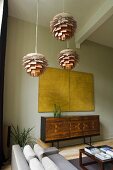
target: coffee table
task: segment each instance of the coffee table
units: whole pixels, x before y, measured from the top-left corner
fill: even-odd
[[[100,165],[100,170],[104,170],[104,165],[108,163],[113,163],[113,158],[112,158],[108,160],[101,160],[95,157],[94,155],[90,154],[83,149],[80,149],[79,152],[79,159],[80,167],[84,170],[89,170],[84,166],[86,166],[97,163]],[[83,154],[92,159],[92,161],[91,162],[83,163],[82,160],[83,156],[82,158]]]

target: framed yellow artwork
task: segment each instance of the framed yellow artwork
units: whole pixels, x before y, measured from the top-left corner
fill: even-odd
[[[72,112],[79,111],[93,111],[94,109],[94,84],[93,75],[90,73],[85,73],[73,71],[64,70],[55,68],[47,68],[47,69],[42,76],[39,77],[39,83],[38,102],[38,112],[53,112],[54,108],[54,104],[60,105],[62,113],[63,112],[67,112],[72,111]]]

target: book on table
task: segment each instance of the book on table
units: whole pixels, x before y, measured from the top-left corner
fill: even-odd
[[[104,152],[107,153],[105,152],[112,149],[112,147],[107,145],[106,145],[102,145],[104,146],[100,146],[99,149]]]
[[[96,157],[102,160],[107,160],[111,159],[111,156],[103,152],[101,152],[96,154],[95,153],[95,157]]]
[[[107,154],[111,156],[113,159],[113,149],[109,149],[111,150],[107,150],[106,153]]]
[[[91,146],[89,147],[85,147],[84,150],[89,153],[93,155],[94,155],[100,152],[100,151],[97,147]]]
[[[110,146],[105,145],[105,146],[100,147],[101,152],[102,151],[108,155],[110,155],[113,159],[113,148]]]

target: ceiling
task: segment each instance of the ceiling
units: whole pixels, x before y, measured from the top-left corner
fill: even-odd
[[[53,16],[59,13],[64,11],[69,13],[74,17],[77,22],[78,27],[77,30],[75,38],[76,47],[80,48],[80,44],[85,40],[88,39],[97,43],[108,46],[113,48],[113,0],[14,0],[9,0],[9,16],[15,17],[22,20],[34,23],[36,23],[36,13],[37,1],[38,1],[38,13],[39,17],[38,18],[38,24],[47,27],[49,27],[50,20],[52,20]]]
[[[88,39],[95,42],[103,45],[108,46],[113,48],[113,14],[109,19],[100,26],[97,30],[92,33]]]

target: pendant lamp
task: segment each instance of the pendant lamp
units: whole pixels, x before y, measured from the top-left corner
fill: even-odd
[[[60,13],[55,16],[54,17],[52,21],[50,21],[50,29],[56,39],[57,38],[59,40],[64,41],[71,38],[72,37],[73,37],[77,27],[77,23],[74,19],[70,14],[66,13],[62,12],[64,13]]]
[[[62,68],[70,70],[74,68],[74,67],[78,65],[79,61],[79,58],[77,53],[72,49],[65,49],[61,51],[59,55],[59,63]]]
[[[48,65],[47,61],[44,56],[43,54],[37,53],[37,42],[38,36],[37,38],[38,23],[38,0],[37,1],[37,10],[36,25],[36,33],[35,48],[35,53],[30,53],[24,56],[23,59],[23,65],[26,71],[29,75],[33,77],[37,77],[41,75],[46,69]]]

